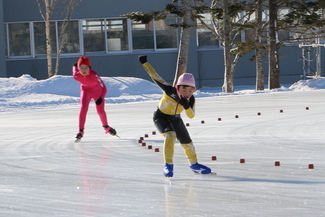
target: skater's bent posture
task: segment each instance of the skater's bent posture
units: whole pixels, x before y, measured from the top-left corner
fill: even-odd
[[[163,149],[165,166],[163,172],[166,177],[173,177],[173,165],[174,145],[177,138],[184,150],[184,152],[188,160],[190,167],[194,173],[207,174],[211,173],[211,169],[203,165],[198,163],[194,145],[180,115],[181,112],[185,110],[186,115],[192,119],[195,115],[194,111],[195,99],[193,95],[196,89],[194,76],[189,73],[185,73],[180,76],[177,83],[174,87],[170,85],[162,78],[158,74],[152,66],[147,61],[147,56],[139,56],[139,61],[143,66],[155,83],[162,89],[163,93],[159,103],[158,108],[154,113],[153,121],[156,127],[164,137],[164,144]]]
[[[112,135],[116,135],[116,130],[109,126],[108,123],[106,113],[104,109],[105,103],[105,96],[107,92],[106,86],[100,77],[97,72],[91,69],[91,63],[89,57],[80,57],[77,63],[73,66],[72,70],[73,74],[73,78],[77,81],[81,83],[80,88],[80,100],[79,123],[79,131],[76,136],[77,140],[83,138],[86,119],[87,114],[90,102],[92,99],[95,100],[96,108],[98,114],[103,126],[105,133],[108,133]]]

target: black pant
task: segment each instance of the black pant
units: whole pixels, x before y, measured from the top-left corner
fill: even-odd
[[[154,113],[153,120],[156,127],[161,134],[165,133],[169,131],[174,131],[178,140],[181,144],[187,144],[192,142],[192,140],[180,115],[169,115],[162,113],[158,108]]]

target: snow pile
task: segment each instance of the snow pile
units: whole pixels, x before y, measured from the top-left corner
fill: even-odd
[[[297,82],[290,86],[290,90],[312,90],[321,89],[325,89],[325,78],[323,77],[320,78],[307,80],[301,80]]]
[[[0,111],[13,111],[19,109],[30,109],[43,108],[47,106],[59,106],[79,103],[80,85],[77,81],[74,80],[72,76],[54,76],[45,80],[37,80],[29,75],[22,75],[21,77],[15,78],[0,78],[0,86],[1,90],[0,95]],[[103,80],[107,86],[109,91],[107,97],[107,103],[119,103],[158,99],[161,94],[161,90],[153,83],[143,79],[128,77],[102,77]]]
[[[20,109],[33,109],[42,108],[50,106],[61,106],[79,103],[79,83],[74,80],[72,76],[56,76],[43,80],[37,80],[26,74],[16,78],[0,78],[0,86],[1,90],[0,95],[0,112],[11,111],[16,111]],[[109,89],[106,97],[107,103],[119,103],[134,102],[150,100],[158,100],[161,96],[161,91],[153,82],[138,78],[132,77],[101,77]],[[318,78],[320,79],[302,80],[297,82],[287,88],[283,87],[276,90],[255,91],[254,86],[240,86],[235,88],[235,95],[264,93],[282,91],[297,91],[306,90],[325,89],[325,78]],[[203,87],[195,93],[195,97],[203,97],[229,95],[222,92],[221,87],[212,88],[210,87]]]

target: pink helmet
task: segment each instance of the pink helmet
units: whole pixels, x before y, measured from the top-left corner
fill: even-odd
[[[196,90],[195,79],[193,75],[194,74],[188,73],[183,73],[183,74],[179,76],[176,86],[177,90],[179,86],[184,85],[190,86],[195,88]]]
[[[195,80],[194,76],[190,73],[182,73],[184,74],[180,75],[176,84],[176,88],[178,96],[181,97],[180,93],[179,92],[179,87],[182,85],[190,86],[195,88],[194,91],[196,90]]]

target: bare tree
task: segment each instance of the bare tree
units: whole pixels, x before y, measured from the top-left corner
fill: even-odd
[[[51,46],[52,37],[50,33],[50,17],[52,16],[53,12],[53,8],[54,8],[57,1],[58,0],[36,0],[40,11],[40,13],[45,23],[46,44],[47,64],[48,71],[48,75],[49,77],[53,76],[52,63],[52,44]]]
[[[60,13],[63,18],[64,16],[64,19],[61,26],[60,25],[59,44],[57,52],[56,60],[55,75],[58,73],[59,67],[60,57],[62,50],[66,43],[66,38],[64,37],[65,33],[65,31],[68,25],[72,15],[75,9],[80,3],[83,0],[65,0],[63,1],[64,5],[64,8],[63,12]]]
[[[47,63],[48,73],[48,77],[52,77],[58,73],[60,56],[63,46],[64,48],[65,43],[63,35],[74,10],[76,7],[82,0],[61,0],[61,1],[57,0],[36,0],[41,15],[45,23],[46,46]],[[51,42],[52,42],[52,37],[50,33],[50,19],[55,11],[58,2],[60,3],[62,2],[63,8],[58,14],[63,17],[63,22],[60,28],[60,32],[56,54],[56,62],[55,73],[53,73],[52,54],[52,50],[53,50]]]
[[[232,64],[231,47],[232,49],[231,36],[231,27],[229,11],[229,4],[228,0],[223,0],[223,6],[222,4],[223,10],[223,25],[224,38],[223,42],[224,48],[224,66],[225,64],[224,78],[223,91],[227,93],[231,93],[234,92],[233,81],[234,83],[234,71],[233,69],[234,65]],[[235,59],[239,56],[237,55]]]
[[[269,31],[268,29],[269,37],[269,89],[273,89],[281,87],[280,86],[280,79],[279,60],[279,47],[277,43],[277,25],[278,15],[277,13],[278,9],[278,5],[276,0],[269,0]]]
[[[178,56],[177,63],[173,85],[175,85],[180,75],[186,72],[187,68],[190,37],[190,29],[196,26],[195,22],[192,8],[195,4],[195,0],[173,0],[173,4],[167,4],[164,10],[160,11],[156,11],[147,13],[141,12],[133,12],[126,14],[120,16],[127,17],[135,21],[144,23],[148,23],[154,20],[158,20],[165,19],[169,15],[173,15],[181,19],[180,23],[170,24],[176,28],[181,28],[180,43],[178,52]]]
[[[197,12],[198,15],[197,18],[203,26],[204,26],[208,29],[214,34],[215,38],[221,41],[224,48],[224,78],[223,91],[231,94],[234,90],[234,72],[241,56],[248,52],[243,43],[241,43],[237,40],[241,33],[246,27],[246,24],[253,12],[253,8],[247,7],[247,3],[239,0],[210,0],[210,6],[197,7],[198,9],[204,12],[208,12],[211,16],[211,20],[212,26],[207,24],[204,18]],[[246,12],[241,14],[244,10]],[[200,1],[197,2],[201,5]]]
[[[263,55],[263,48],[262,50],[263,45],[262,41],[263,29],[262,15],[263,11],[263,1],[265,0],[257,0],[256,3],[256,17],[255,21],[256,25],[255,26],[256,28],[255,33],[256,31],[255,40],[255,45],[256,65],[256,90],[264,90],[264,70],[262,61]]]
[[[180,42],[178,54],[177,64],[176,69],[175,76],[173,84],[175,86],[177,82],[179,76],[187,71],[188,55],[189,50],[190,32],[190,27],[191,27],[190,23],[192,18],[191,11],[191,7],[190,0],[182,0],[181,2],[183,7],[182,10],[183,15],[182,18]]]

